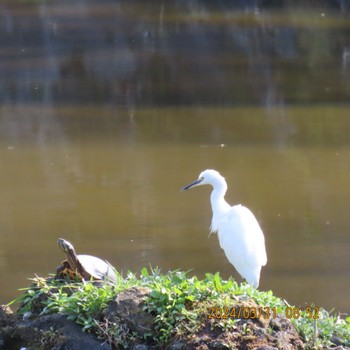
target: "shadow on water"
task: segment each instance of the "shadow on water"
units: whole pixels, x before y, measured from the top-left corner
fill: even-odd
[[[2,2],[0,6],[0,126],[0,183],[2,188],[0,200],[0,278],[7,283],[0,291],[0,302],[7,302],[16,295],[16,289],[28,285],[25,278],[54,271],[62,257],[55,240],[61,236],[72,241],[77,250],[106,258],[120,269],[136,271],[151,264],[164,270],[179,268],[198,274],[220,271],[224,277],[237,276],[220,249],[215,235],[207,238],[210,221],[209,189],[198,189],[182,194],[179,189],[197,176],[204,168],[218,168],[227,179],[229,186],[227,200],[232,204],[242,202],[255,212],[265,232],[269,262],[262,272],[261,289],[267,289],[295,304],[313,303],[348,312],[350,226],[347,211],[348,198],[349,150],[350,42],[349,1],[332,1],[314,1],[309,7],[302,2],[288,1],[256,1],[210,2],[206,1],[140,2],[86,1]]]

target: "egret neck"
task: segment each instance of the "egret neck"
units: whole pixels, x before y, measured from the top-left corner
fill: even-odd
[[[210,229],[210,233],[217,232],[220,220],[226,212],[230,209],[230,205],[225,201],[224,197],[226,193],[227,189],[227,184],[224,178],[221,175],[220,178],[215,179],[215,183],[212,184],[213,188],[210,198],[213,215]]]

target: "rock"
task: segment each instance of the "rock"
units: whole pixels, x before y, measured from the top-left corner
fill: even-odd
[[[185,349],[185,343],[180,341],[175,341],[175,342],[167,346],[166,350],[181,350]]]
[[[119,293],[114,301],[110,302],[103,314],[106,319],[111,322],[116,322],[117,319],[122,320],[127,324],[128,328],[142,336],[147,333],[154,331],[154,317],[146,311],[144,310],[145,300],[148,296],[150,292],[150,288],[140,287],[133,287]]]
[[[335,336],[332,336],[330,340],[331,340],[331,341],[334,345],[339,346],[345,345],[340,337],[338,337],[334,335]]]
[[[3,318],[1,317],[6,316],[13,315],[13,313],[11,309],[8,305],[0,305],[0,318]]]
[[[147,350],[151,349],[146,345],[142,344],[138,344],[134,346],[132,350]]]
[[[284,315],[277,315],[277,317],[271,318],[270,322],[270,326],[273,331],[270,337],[272,343],[278,348],[282,348],[286,350],[304,350],[304,345],[291,321]]]
[[[230,350],[230,346],[221,341],[213,341],[208,344],[208,349],[213,350]]]
[[[2,327],[9,324],[11,321],[11,320],[15,321],[15,318],[13,313],[10,307],[6,305],[0,305],[0,327]]]
[[[4,330],[2,330],[3,341],[3,349],[19,349],[22,347],[58,350],[77,350],[92,349],[109,350],[112,348],[107,344],[102,344],[98,341],[89,333],[84,333],[79,325],[69,320],[63,315],[56,314],[56,315],[43,316],[35,320],[28,320],[19,322],[13,327],[8,327]]]
[[[6,305],[0,305],[0,350],[5,349],[6,349],[6,341],[4,333],[16,324],[16,318],[13,313],[11,309]]]

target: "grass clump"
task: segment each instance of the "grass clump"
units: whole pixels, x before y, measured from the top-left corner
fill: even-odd
[[[240,305],[252,305],[262,311],[256,318],[268,321],[279,314],[286,315],[291,320],[307,348],[327,346],[332,346],[336,340],[345,346],[350,346],[350,317],[343,319],[322,309],[318,310],[319,318],[309,317],[305,311],[295,314],[285,312],[295,310],[283,300],[273,295],[272,291],[263,292],[255,289],[244,283],[239,284],[231,278],[227,280],[223,280],[218,273],[205,275],[204,279],[200,279],[196,276],[190,276],[184,271],[170,271],[163,275],[158,268],[152,269],[143,268],[138,276],[130,271],[125,277],[117,273],[117,282],[113,284],[102,284],[97,285],[92,282],[70,282],[49,278],[45,279],[37,277],[33,279],[33,286],[24,290],[24,294],[13,302],[22,302],[17,313],[31,317],[57,313],[65,314],[68,318],[81,325],[84,330],[92,333],[117,347],[121,345],[127,348],[132,344],[146,342],[160,345],[168,342],[172,339],[177,339],[199,333],[205,328],[215,329],[221,332],[238,330],[236,328],[244,326],[243,332],[250,333],[249,326],[247,322],[242,325],[243,316],[237,317],[235,306]],[[149,288],[150,292],[143,306],[144,311],[154,316],[154,331],[141,335],[131,331],[121,319],[112,323],[103,319],[103,311],[118,293],[136,286]]]

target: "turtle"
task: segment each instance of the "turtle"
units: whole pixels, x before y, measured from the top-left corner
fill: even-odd
[[[72,279],[77,278],[77,277],[86,281],[90,281],[91,279],[97,281],[106,281],[112,283],[117,281],[116,277],[115,268],[110,264],[106,261],[94,256],[88,255],[77,255],[75,250],[72,244],[63,238],[58,238],[57,244],[66,255],[67,259],[62,262],[62,265],[57,268],[56,272],[56,276],[60,278],[68,275]]]

